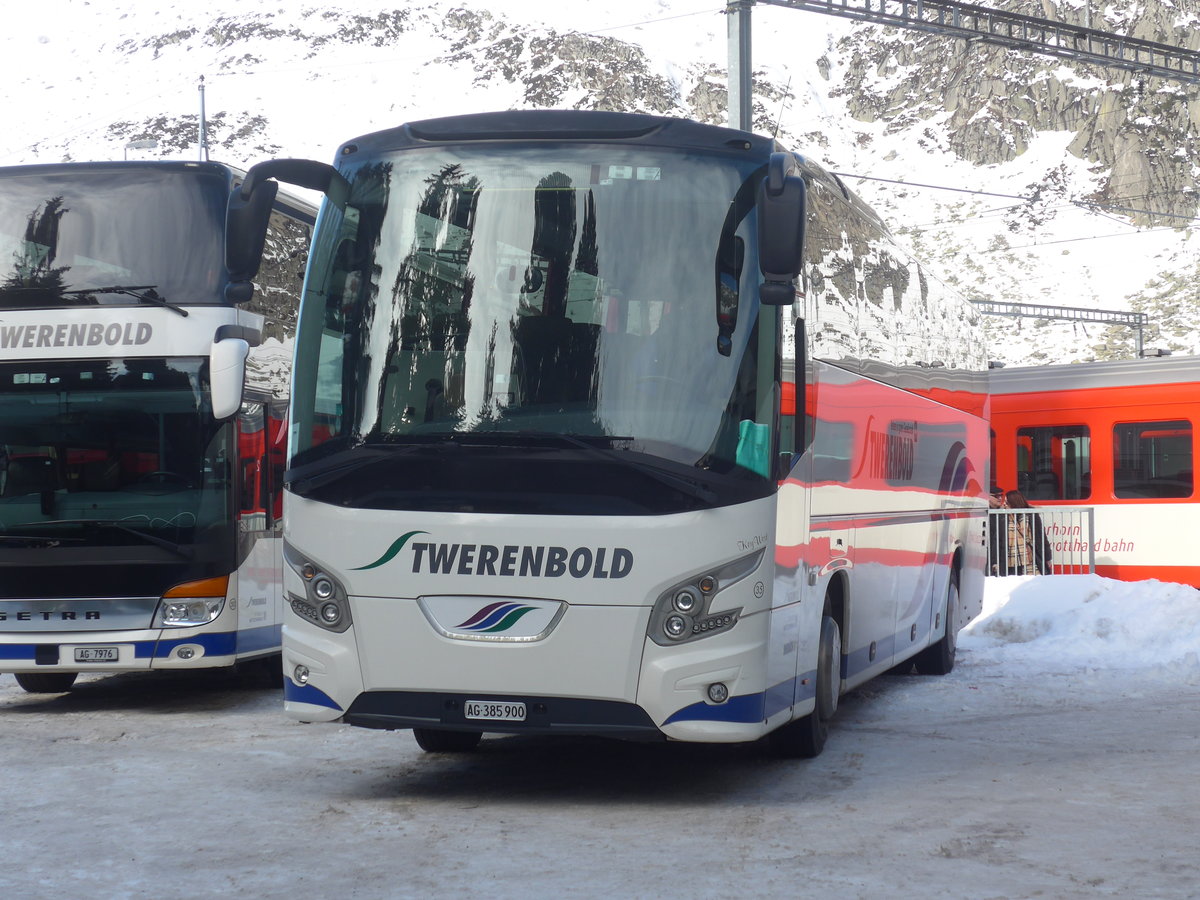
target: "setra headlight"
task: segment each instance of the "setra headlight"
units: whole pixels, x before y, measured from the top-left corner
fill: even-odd
[[[222,612],[226,601],[228,589],[228,575],[175,585],[167,591],[159,602],[152,627],[184,627],[202,625],[214,621]]]

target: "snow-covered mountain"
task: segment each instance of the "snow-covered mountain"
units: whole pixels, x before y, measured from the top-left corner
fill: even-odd
[[[605,4],[519,0],[431,0],[399,6],[380,0],[342,0],[336,6],[278,0],[214,0],[201,4],[154,0],[48,0],[3,12],[0,63],[5,128],[0,139],[0,164],[153,156],[198,159],[202,99],[211,157],[243,166],[276,154],[329,160],[341,141],[378,129],[437,115],[522,107],[623,109],[726,122],[727,21],[722,0],[612,0]],[[909,31],[872,27],[811,13],[761,5],[753,7],[754,127],[821,161],[854,187],[943,281],[970,298],[1145,312],[1151,320],[1145,343],[1182,352],[1200,351],[1200,241],[1190,231],[1197,210],[1200,112],[1194,87]],[[1124,328],[1026,319],[988,318],[993,358],[1019,364],[1130,356],[1134,337]],[[1186,47],[1196,47],[1200,0],[1121,0],[1091,14],[1092,27]],[[1028,14],[1082,23],[1087,0],[1006,2],[997,5]]]

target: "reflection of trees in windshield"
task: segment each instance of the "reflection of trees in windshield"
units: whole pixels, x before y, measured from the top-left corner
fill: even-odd
[[[399,417],[407,422],[426,421],[445,416],[448,390],[456,391],[464,374],[452,365],[456,353],[465,350],[470,334],[469,310],[475,286],[474,276],[468,271],[473,224],[480,188],[479,180],[465,173],[460,164],[450,164],[425,179],[426,189],[418,201],[413,224],[412,244],[400,263],[391,287],[391,307],[400,313],[392,316],[386,355],[389,363],[379,384],[377,400],[380,409],[403,403]],[[420,362],[428,351],[446,356],[440,371],[421,371]]]
[[[301,452],[332,437],[429,443],[477,432],[553,433],[584,436],[621,436],[622,447],[714,473],[741,466],[739,431],[771,412],[760,400],[771,377],[773,332],[760,337],[754,287],[752,201],[759,176],[679,155],[653,157],[608,147],[556,148],[498,159],[432,151],[404,157],[404,169],[373,161],[352,172],[352,198],[343,217],[327,217],[318,241],[309,296],[325,306],[321,333],[305,328],[297,369],[313,371],[311,411],[297,392]],[[561,446],[546,445],[532,455],[564,451]]]
[[[71,164],[6,170],[0,180],[0,304],[9,308],[59,306],[131,305],[131,295],[103,288],[139,286],[142,293],[151,285],[164,299],[176,304],[222,302],[219,288],[224,277],[222,238],[231,171],[217,164],[154,164],[139,165]]]
[[[19,292],[21,301],[34,305],[58,300],[65,285],[63,275],[70,267],[53,267],[57,253],[60,220],[67,212],[62,195],[50,198],[35,208],[28,216],[24,233],[23,247],[13,252],[13,270],[0,285],[0,293]]]

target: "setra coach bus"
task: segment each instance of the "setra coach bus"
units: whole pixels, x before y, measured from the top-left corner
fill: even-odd
[[[1200,564],[1195,553],[1194,529],[1199,511],[1194,476],[1197,435],[1200,431],[1200,357],[1186,356],[991,370],[989,379],[992,393],[991,422],[994,435],[994,476],[999,487],[1020,490],[1033,506],[1091,507],[1094,522],[1091,536],[1052,527],[1049,534],[1053,559],[1080,552],[1079,542],[1090,540],[1097,574],[1128,581],[1155,579],[1200,587]]]
[[[609,112],[519,111],[420,121],[346,142],[334,168],[302,160],[270,160],[251,169],[237,196],[245,203],[272,177],[324,191],[299,318],[285,498],[285,708],[292,717],[412,731],[425,751],[471,750],[484,732],[735,742],[764,738],[783,756],[819,754],[842,692],[900,664],[942,674],[953,666],[956,633],[981,607],[988,454],[985,360],[976,313],[899,252],[881,221],[832,174],[760,135],[677,119]]]
[[[248,211],[226,207],[243,172],[210,162],[112,162],[0,168],[0,672],[11,672],[29,692],[69,690],[79,673],[228,666],[256,661],[278,666],[282,607],[280,587],[282,492],[290,357],[303,265],[316,207],[266,190],[254,215],[256,233],[244,229]],[[225,254],[227,227],[255,254],[253,266]]]

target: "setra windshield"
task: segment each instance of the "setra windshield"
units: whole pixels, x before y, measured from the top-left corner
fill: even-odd
[[[224,276],[224,218],[228,189],[227,178],[216,169],[111,165],[106,166],[28,167],[0,171],[0,309],[149,304],[168,306],[222,302]]]
[[[753,160],[672,149],[553,143],[549,144],[415,149],[369,160],[345,172],[353,187],[345,210],[327,204],[319,222],[301,313],[293,417],[291,489],[328,501],[369,507],[513,511],[662,512],[737,502],[767,492],[776,378],[775,318],[759,320],[752,201],[761,171]]]
[[[74,560],[115,551],[125,560],[201,562],[229,552],[230,491],[227,430],[214,421],[201,374],[205,360],[160,358],[13,362],[0,364],[0,553],[10,561],[27,550],[63,549],[75,552]]]

